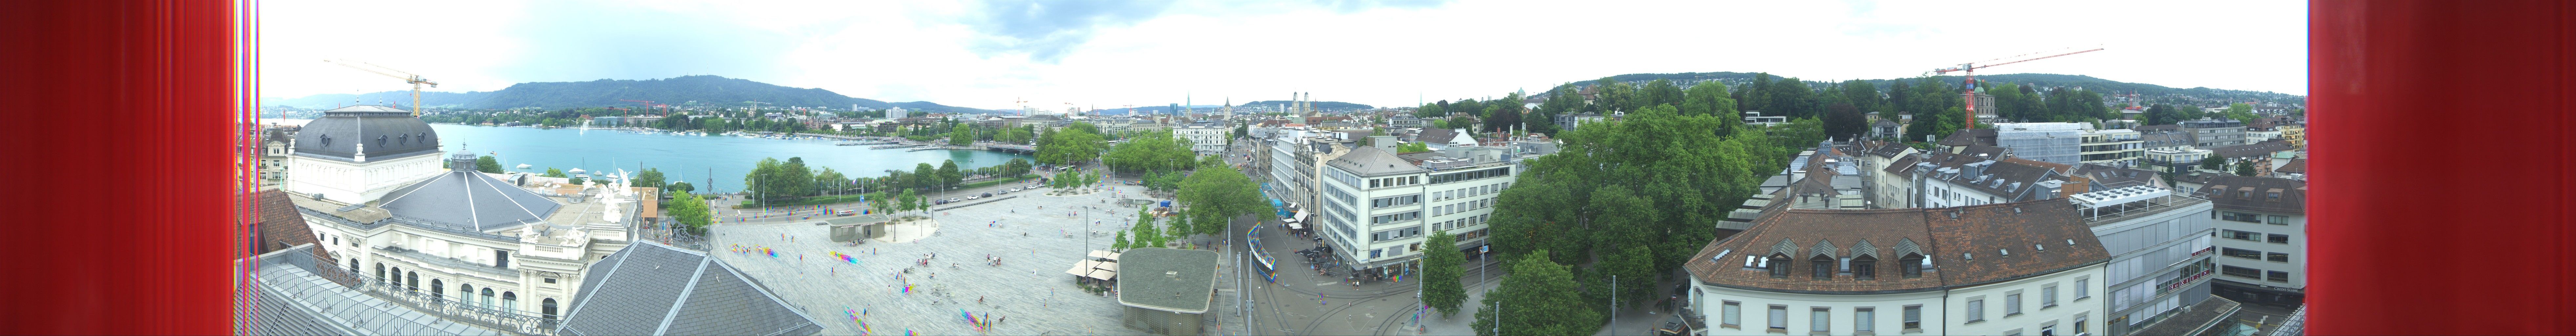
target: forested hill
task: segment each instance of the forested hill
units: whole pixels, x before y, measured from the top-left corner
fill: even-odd
[[[582,107],[631,106],[638,104],[624,100],[641,100],[674,105],[695,101],[701,104],[742,105],[747,101],[762,101],[764,106],[800,106],[845,109],[854,104],[862,108],[877,109],[899,106],[909,109],[936,112],[987,113],[991,110],[956,107],[926,102],[891,103],[877,100],[850,97],[819,88],[796,88],[710,75],[697,75],[662,79],[632,80],[599,80],[583,82],[541,82],[519,83],[499,91],[454,93],[448,92],[424,92],[421,104],[426,106],[474,109],[494,109],[532,107],[553,109]],[[328,108],[347,104],[354,98],[372,104],[380,100],[410,105],[410,91],[389,91],[361,95],[327,94],[270,102],[266,104],[308,108]]]
[[[1331,101],[1314,101],[1312,103],[1315,108],[1325,110],[1348,110],[1371,109],[1375,107],[1369,105],[1343,102]],[[1268,100],[1264,101],[1256,101],[1243,103],[1236,106],[1276,107],[1282,104],[1291,104],[1295,102],[1291,101],[1276,100]]]
[[[2014,74],[1980,75],[1979,79],[1985,82],[1998,84],[2009,83],[2019,85],[2045,87],[2081,87],[2085,90],[2110,94],[2126,94],[2134,92],[2144,98],[2155,99],[2176,98],[2228,102],[2273,102],[2289,104],[2303,104],[2304,96],[2269,92],[2217,89],[2203,87],[2175,88],[2152,84],[2120,82],[2081,75],[2023,73]],[[1728,84],[1730,88],[1751,82],[1757,73],[1731,72],[1703,72],[1699,73],[1629,74],[1605,77],[1612,80],[1640,85],[1659,79],[1669,80],[1679,85],[1689,86],[1704,81],[1714,80]],[[1930,76],[1932,80],[1955,86],[1962,80],[1962,76]],[[1819,88],[1829,84],[1826,80],[1840,81],[1837,79],[1800,78]],[[1888,89],[1891,79],[1866,80],[1881,90]],[[1596,83],[1596,79],[1570,82],[1575,87]],[[1783,74],[1770,74],[1774,79],[1789,77]],[[1911,77],[1893,80],[1916,80]]]

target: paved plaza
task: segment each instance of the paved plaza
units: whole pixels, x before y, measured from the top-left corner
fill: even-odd
[[[1115,233],[1136,216],[1134,206],[1119,206],[1114,191],[1103,191],[1084,195],[1048,196],[1042,192],[1012,193],[1015,197],[965,205],[928,214],[931,222],[895,225],[887,230],[902,240],[871,240],[855,246],[827,241],[827,229],[810,221],[762,221],[716,224],[711,253],[755,277],[814,318],[825,321],[824,335],[900,335],[907,330],[927,335],[1001,334],[1024,335],[1127,335],[1141,333],[1119,325],[1121,307],[1114,298],[1085,293],[1066,271],[1091,250],[1107,250]],[[1241,316],[1235,312],[1233,257],[1220,268],[1217,308],[1206,315],[1210,335],[1241,335]],[[964,320],[960,311],[998,318],[989,330],[978,330]],[[733,246],[769,248],[778,256],[730,251]],[[833,258],[833,252],[854,256],[856,265]],[[1142,187],[1116,186],[1128,195],[1140,195]],[[936,253],[927,267],[917,264],[925,255]],[[987,255],[1000,258],[998,267],[985,262]],[[855,322],[848,311],[865,311]],[[1085,225],[1085,213],[1098,225]]]

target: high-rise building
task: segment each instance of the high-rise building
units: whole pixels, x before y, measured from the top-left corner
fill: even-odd
[[[891,107],[885,111],[886,118],[895,119],[905,118],[909,117],[909,111],[900,107]]]

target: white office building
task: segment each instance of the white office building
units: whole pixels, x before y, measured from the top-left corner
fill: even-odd
[[[1354,271],[1390,271],[1390,266],[1411,267],[1428,247],[1421,245],[1430,231],[1450,231],[1460,244],[1448,248],[1482,246],[1496,197],[1514,181],[1515,165],[1502,148],[1454,147],[1416,163],[1392,154],[1396,141],[1389,135],[1374,138],[1376,146],[1351,149],[1348,154],[1329,160],[1319,167],[1321,204],[1313,222],[1340,259]]]

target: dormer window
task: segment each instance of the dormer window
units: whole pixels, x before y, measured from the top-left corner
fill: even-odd
[[[383,146],[386,145],[390,138],[387,136],[380,135],[378,141],[379,146]]]
[[[1819,280],[1831,280],[1835,265],[1835,259],[1820,255],[1811,259],[1812,270],[1811,271],[1813,278]]]
[[[2269,192],[2267,199],[2269,201],[2277,201],[2280,199],[2281,193],[2279,192]]]
[[[1923,255],[1917,254],[1907,254],[1900,259],[1900,263],[1901,275],[1906,278],[1917,278],[1922,276],[1926,259]]]
[[[1850,260],[1850,269],[1857,280],[1870,280],[1875,279],[1875,257],[1867,255],[1861,255]]]
[[[1769,271],[1770,276],[1774,278],[1788,278],[1791,260],[1787,255],[1779,254],[1775,254],[1764,261],[1761,266]]]

